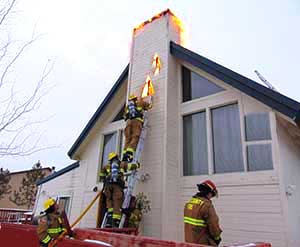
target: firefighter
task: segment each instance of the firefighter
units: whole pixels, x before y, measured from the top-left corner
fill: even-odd
[[[138,144],[139,139],[142,129],[144,120],[143,118],[143,114],[145,110],[149,110],[152,106],[152,104],[143,101],[142,98],[140,99],[135,95],[131,95],[128,100],[127,107],[126,105],[124,116],[124,120],[126,121],[125,136],[125,141],[122,161],[127,162],[131,162],[133,159],[136,148]]]
[[[58,210],[58,205],[54,199],[52,198],[48,198],[44,203],[44,211],[42,215],[40,216],[38,225],[37,230],[37,234],[40,242],[40,246],[43,247],[47,247],[51,241],[52,241],[65,231],[66,231],[66,224]]]
[[[221,231],[219,224],[219,220],[211,200],[211,198],[217,196],[218,192],[216,186],[211,180],[207,180],[202,183],[197,185],[199,192],[192,197],[190,201],[185,204],[184,213],[184,219],[185,241],[191,243],[202,244],[214,246],[218,246],[221,241]]]
[[[108,156],[108,164],[103,167],[100,172],[100,181],[103,181],[105,184],[104,188],[104,192],[106,199],[107,214],[107,218],[105,227],[112,228],[118,228],[120,222],[121,216],[121,208],[123,201],[124,194],[123,192],[125,185],[124,179],[124,175],[125,169],[121,165],[121,161],[120,161],[117,153],[111,152]]]

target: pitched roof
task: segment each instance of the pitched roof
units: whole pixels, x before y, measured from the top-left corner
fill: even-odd
[[[170,44],[170,50],[171,54],[177,58],[187,62],[198,68],[199,68],[214,76],[235,88],[254,98],[268,106],[285,115],[290,118],[294,121],[299,125],[300,121],[300,103],[284,95],[270,89],[258,83],[235,72],[206,58],[187,49],[171,41]]]
[[[25,170],[12,172],[8,173],[11,175],[9,176],[23,173],[28,173],[32,171],[34,169],[29,169],[31,170]],[[51,172],[53,170],[49,167],[44,167],[40,169],[43,171],[49,170],[47,171]]]
[[[85,127],[81,133],[68,152],[68,155],[71,159],[73,155],[87,136],[88,135],[90,131],[94,126],[101,115],[110,102],[113,96],[117,91],[128,76],[129,66],[129,64],[128,64],[116,82],[103,101],[94,114]]]
[[[256,82],[233,71],[206,58],[171,41],[170,44],[170,53],[175,57],[191,64],[196,67],[201,69],[225,82],[226,83],[252,97],[265,104],[293,120],[300,128],[300,103],[278,92],[272,90]],[[113,96],[117,91],[128,76],[129,70],[129,64],[128,64],[116,82],[83,130],[68,152],[69,157],[71,158],[94,126],[99,118],[110,102]]]
[[[52,174],[36,182],[37,187],[38,186],[51,180],[68,172],[80,166],[79,161],[78,161],[74,163],[56,172],[55,172]]]

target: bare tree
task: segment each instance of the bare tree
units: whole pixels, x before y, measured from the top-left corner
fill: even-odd
[[[37,162],[32,168],[32,170],[28,171],[25,176],[22,180],[22,182],[19,188],[18,187],[18,191],[14,190],[13,195],[9,197],[10,201],[14,203],[18,206],[25,206],[28,208],[26,209],[31,209],[33,206],[35,202],[37,189],[36,182],[45,177],[45,174],[42,169],[40,162]]]
[[[0,168],[0,201],[4,196],[4,195],[8,194],[12,191],[10,191],[11,187],[9,184],[10,180],[10,174],[8,169],[4,170],[3,168]]]
[[[28,90],[24,84],[20,79],[20,73],[16,68],[18,63],[35,41],[41,37],[34,34],[26,41],[20,41],[12,40],[10,29],[11,22],[16,16],[16,0],[0,0],[0,156],[21,156],[28,155],[45,148],[39,146],[41,135],[36,130],[36,125],[40,124],[41,120],[33,120],[32,114],[40,107],[43,96],[50,90],[45,85],[45,81],[52,69],[52,64],[49,60],[46,62],[41,75],[32,89]],[[23,85],[23,90],[19,89],[19,85]]]

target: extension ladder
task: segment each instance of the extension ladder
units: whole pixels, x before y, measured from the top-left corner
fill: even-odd
[[[125,194],[124,200],[122,205],[122,209],[125,210],[129,208],[131,199],[132,197],[136,182],[138,178],[138,172],[139,171],[135,170],[130,173],[130,174],[128,178],[128,185]],[[144,121],[141,133],[134,157],[132,163],[134,164],[138,164],[140,160],[141,154],[142,153],[147,132],[148,124],[148,113],[146,110],[144,113]],[[123,228],[126,218],[126,213],[123,213],[120,221],[119,228]]]
[[[124,209],[128,209],[130,205],[130,201],[132,197],[136,182],[138,179],[138,170],[134,170],[127,174],[128,176],[128,182],[127,188],[125,192],[124,200],[122,206],[123,211]],[[138,164],[144,147],[144,144],[147,132],[148,124],[148,113],[146,110],[144,113],[144,121],[140,137],[139,136],[139,141],[136,149],[132,163],[134,164]],[[123,213],[120,221],[119,228],[123,228],[126,219],[126,215],[127,214]],[[106,224],[107,220],[107,212],[106,212],[101,225],[101,228],[104,228]]]

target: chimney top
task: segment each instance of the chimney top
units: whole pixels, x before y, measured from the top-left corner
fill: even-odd
[[[133,33],[134,33],[142,29],[143,29],[143,27],[157,19],[159,19],[159,18],[168,14],[172,16],[175,20],[176,18],[176,23],[180,26],[182,26],[182,23],[180,19],[176,16],[175,15],[170,9],[167,9],[163,11],[150,18],[137,26],[133,29]]]

